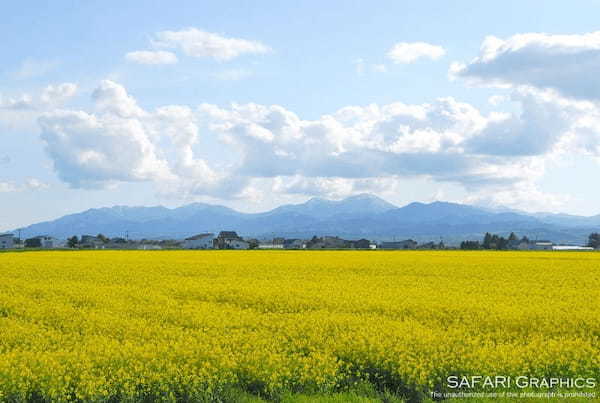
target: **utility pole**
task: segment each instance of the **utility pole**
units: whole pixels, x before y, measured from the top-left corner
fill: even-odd
[[[126,230],[126,240],[128,243],[129,239],[129,232],[130,231]]]

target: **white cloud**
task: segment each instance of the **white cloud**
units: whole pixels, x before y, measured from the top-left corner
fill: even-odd
[[[317,182],[299,182],[299,187],[313,186],[317,183],[340,184],[339,178],[351,180],[379,177],[403,176],[408,177],[423,176],[436,180],[461,183],[466,186],[477,186],[488,183],[512,183],[522,180],[521,173],[502,169],[507,163],[493,156],[470,154],[465,149],[466,142],[485,128],[487,121],[474,107],[445,97],[432,104],[417,105],[393,104],[383,106],[353,107],[344,108],[333,115],[326,115],[315,121],[304,121],[293,113],[279,106],[245,105],[233,105],[228,110],[212,105],[201,105],[201,115],[210,122],[209,128],[222,134],[225,140],[240,152],[240,168],[244,174],[255,177],[298,176],[308,178],[328,178],[329,182],[321,179]]]
[[[64,83],[56,85],[50,85],[45,88],[40,96],[40,100],[43,104],[48,105],[59,105],[64,103],[71,98],[76,95],[78,88],[76,84],[72,83]]]
[[[252,197],[265,190],[281,194],[311,194],[338,197],[360,192],[383,192],[410,178],[460,185],[479,199],[487,189],[493,189],[498,196],[515,194],[523,201],[527,193],[540,200],[547,196],[536,190],[535,183],[544,173],[545,160],[561,153],[583,152],[600,156],[600,136],[595,128],[600,126],[600,110],[594,103],[572,100],[550,90],[520,89],[513,94],[512,101],[522,107],[519,112],[482,114],[478,109],[449,97],[418,105],[395,103],[384,105],[350,106],[312,120],[303,119],[295,113],[279,105],[233,104],[227,107],[203,104],[196,109],[183,105],[167,105],[151,111],[142,109],[120,84],[104,80],[93,93],[94,112],[56,109],[43,115],[39,121],[48,152],[60,177],[73,187],[101,187],[120,182],[145,181],[154,183],[159,192],[184,198],[196,195],[231,198]],[[221,143],[222,154],[229,157],[226,161],[204,151],[202,138],[215,135]]]
[[[37,190],[50,188],[48,184],[43,182],[38,179],[34,178],[27,178],[24,185],[24,189],[31,190]]]
[[[47,108],[59,106],[77,94],[77,85],[72,83],[61,83],[63,84],[49,85],[43,89],[39,95],[22,94],[16,97],[4,97],[0,95],[0,109],[18,111],[41,110]]]
[[[41,137],[47,144],[47,150],[61,179],[75,187],[97,187],[116,181],[137,181],[155,178],[168,178],[169,172],[167,164],[158,157],[156,148],[149,136],[142,120],[146,114],[119,84],[106,80],[92,93],[95,102],[96,114],[90,114],[83,111],[57,110],[43,114],[38,120],[42,130]]]
[[[528,155],[542,155],[551,152],[572,125],[579,114],[576,106],[566,100],[561,98],[556,93],[522,89],[513,93],[513,100],[519,102],[521,106],[521,112],[517,114],[496,114],[489,118],[486,128],[477,136],[468,141],[467,147],[474,152],[495,155],[515,156]]]
[[[395,44],[387,53],[387,57],[395,63],[398,64],[407,64],[412,63],[421,58],[427,58],[433,60],[437,60],[444,56],[446,52],[443,47],[423,42],[415,42],[411,43],[403,42]]]
[[[381,178],[377,177],[363,178],[319,177],[306,177],[298,175],[291,176],[279,176],[272,178],[269,188],[276,193],[280,194],[289,195],[297,194],[302,195],[317,196],[334,199],[344,198],[354,194],[363,193],[388,193],[398,187],[401,178],[393,177]]]
[[[13,95],[7,96],[0,93],[0,129],[4,132],[18,131],[19,132],[35,132],[38,130],[37,119],[42,112],[53,110],[64,105],[77,94],[77,85],[72,83],[61,83],[63,84],[49,85],[43,89],[38,90],[37,93]]]
[[[541,33],[528,33],[515,35],[505,39],[489,36],[483,41],[479,56],[467,63],[452,63],[450,74],[454,77],[463,78],[473,84],[498,87],[531,86],[544,89],[553,89],[567,96],[583,99],[600,99],[600,81],[594,79],[600,67],[600,31],[579,35],[557,35]]]
[[[49,187],[49,185],[35,178],[27,178],[23,184],[18,184],[12,181],[0,181],[0,193],[19,192],[31,190],[38,190],[45,189]]]
[[[119,84],[105,79],[93,93],[94,113],[77,110],[56,110],[45,113],[39,118],[42,139],[46,144],[46,149],[60,178],[71,186],[77,188],[101,188],[124,182],[153,181],[161,191],[180,192],[194,192],[206,194],[223,194],[238,192],[244,186],[233,180],[227,182],[225,175],[217,172],[203,160],[196,157],[194,147],[198,140],[198,129],[194,114],[188,106],[169,105],[149,112],[141,108],[133,97]]]
[[[517,209],[530,212],[549,211],[558,210],[573,200],[572,196],[565,194],[549,193],[540,191],[538,187],[533,183],[529,182],[523,182],[509,188],[489,188],[466,197],[462,202],[468,204],[479,205],[489,207],[504,207]]]
[[[126,60],[140,64],[148,64],[152,65],[161,64],[174,64],[178,62],[177,56],[174,53],[166,51],[134,51],[126,54]]]
[[[16,98],[13,97],[7,98],[0,96],[0,109],[9,110],[19,111],[36,109],[35,101],[34,101],[33,97],[28,94],[23,94]]]
[[[98,112],[123,118],[143,117],[145,115],[145,111],[138,106],[136,101],[133,97],[129,95],[124,87],[117,83],[109,80],[105,80],[100,83],[99,87],[94,90],[92,97],[95,103],[95,107]]]
[[[12,182],[8,182],[0,181],[0,193],[6,193],[18,191],[18,187]]]
[[[493,106],[497,106],[509,100],[509,97],[508,97],[504,95],[493,95],[488,98],[488,103]]]
[[[229,61],[242,55],[247,54],[263,54],[272,51],[268,46],[258,41],[226,37],[219,34],[203,31],[196,28],[188,28],[188,29],[177,31],[164,31],[156,33],[156,38],[153,42],[154,47],[164,48],[179,49],[189,56],[198,58],[207,57],[215,59],[219,61]]]
[[[148,137],[141,122],[135,119],[122,118],[117,115],[109,114],[100,116],[92,115],[82,111],[55,111],[44,115],[38,120],[42,129],[41,138],[47,143],[47,150],[61,179],[75,187],[99,187],[117,181],[139,181],[162,177],[167,178],[169,173],[167,165],[157,156],[155,147]]]

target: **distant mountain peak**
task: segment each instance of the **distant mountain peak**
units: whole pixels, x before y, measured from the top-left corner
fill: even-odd
[[[402,237],[428,240],[452,237],[456,239],[479,239],[485,232],[508,233],[514,230],[518,235],[537,236],[565,242],[583,242],[587,236],[600,225],[600,217],[585,217],[554,215],[537,217],[531,214],[493,211],[474,206],[442,201],[428,203],[414,202],[400,208],[373,194],[361,193],[339,200],[331,200],[315,197],[303,203],[283,205],[267,212],[246,214],[224,206],[205,203],[193,203],[175,208],[159,206],[147,207],[117,206],[91,209],[78,213],[67,215],[56,220],[31,225],[22,229],[24,237],[48,234],[62,239],[74,235],[103,233],[108,236],[121,236],[126,232],[133,238],[182,238],[196,234],[231,229],[243,236],[269,236],[310,237],[314,235],[336,235],[349,238],[379,238]]]

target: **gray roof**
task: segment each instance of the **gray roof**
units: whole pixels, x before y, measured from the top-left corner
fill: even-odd
[[[208,237],[212,237],[215,235],[212,233],[202,233],[204,234],[200,234],[184,239],[187,240],[197,240]]]

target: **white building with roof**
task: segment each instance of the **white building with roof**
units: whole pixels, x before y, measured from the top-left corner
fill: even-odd
[[[183,249],[214,249],[213,243],[215,238],[213,233],[205,233],[203,234],[199,234],[185,239],[183,243]]]
[[[553,250],[553,246],[554,246],[553,242],[545,240],[535,240],[537,241],[530,242],[530,249],[535,250]]]
[[[570,245],[554,245],[552,250],[559,251],[594,251],[594,247],[589,247]]]
[[[14,235],[12,234],[0,234],[0,249],[12,249],[14,246]]]
[[[41,247],[46,249],[59,248],[65,247],[66,245],[65,241],[52,237],[53,236],[43,235],[45,236],[40,236]]]

